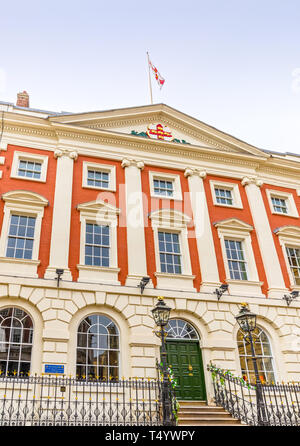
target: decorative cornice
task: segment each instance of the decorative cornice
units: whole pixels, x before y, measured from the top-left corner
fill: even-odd
[[[199,168],[186,168],[184,174],[185,177],[196,176],[200,177],[201,179],[205,179],[207,175],[207,174],[206,170]]]
[[[177,130],[186,134],[205,143],[213,146],[213,148],[217,148],[223,151],[229,152],[239,153],[239,150],[230,146],[229,147],[219,142],[214,139],[204,135],[199,131],[195,131],[189,128],[188,124],[184,125],[180,125],[175,119],[169,119],[161,115],[161,112],[151,116],[142,117],[133,119],[124,119],[108,121],[102,121],[96,124],[92,124],[85,127],[99,130],[109,128],[122,127],[138,125],[147,124],[160,121],[159,122],[167,126],[170,126]],[[228,146],[232,143],[228,142]]]
[[[241,182],[242,186],[246,186],[251,184],[255,184],[257,187],[261,187],[263,185],[263,181],[259,178],[255,176],[247,176],[249,177],[244,177]]]
[[[122,161],[122,165],[121,163],[122,168],[130,167],[133,166],[141,170],[143,170],[145,165],[143,161],[139,160],[133,159],[124,158]]]

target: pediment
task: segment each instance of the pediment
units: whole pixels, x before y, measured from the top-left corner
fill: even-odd
[[[46,198],[36,193],[24,190],[15,190],[4,193],[1,197],[5,202],[10,203],[25,205],[35,206],[39,206],[43,207],[48,206],[49,202]]]
[[[235,218],[228,218],[230,219],[226,219],[215,222],[213,224],[216,228],[220,228],[224,229],[233,230],[244,231],[249,232],[253,230],[253,226],[239,219]]]
[[[104,215],[111,216],[116,216],[120,213],[120,209],[111,204],[107,203],[102,200],[97,200],[88,202],[78,204],[76,208],[81,212],[83,212],[89,214],[94,214],[94,215],[98,214],[102,216]]]
[[[141,141],[150,140],[159,143],[175,143],[179,145],[204,147],[208,149],[234,153],[240,153],[267,158],[269,155],[259,149],[215,128],[164,104],[151,105],[104,111],[73,114],[59,115],[49,118],[50,121],[54,123],[68,124],[74,126],[96,130],[104,130],[112,133],[133,136]]]
[[[283,236],[295,238],[300,239],[300,226],[292,225],[287,225],[275,229],[274,232],[275,234],[279,236]]]
[[[149,214],[149,218],[152,220],[152,224],[159,226],[163,226],[164,225],[172,227],[172,226],[177,227],[182,227],[186,226],[190,223],[192,219],[187,215],[179,211],[173,209],[165,208],[155,211],[154,211]]]

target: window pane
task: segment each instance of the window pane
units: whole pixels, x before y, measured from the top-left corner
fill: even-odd
[[[94,378],[103,379],[109,377],[112,373],[110,367],[114,368],[114,376],[118,376],[119,360],[119,334],[118,329],[112,320],[105,316],[101,315],[91,315],[81,322],[78,329],[77,344],[77,367],[76,372],[79,378],[88,379]],[[85,341],[87,338],[87,344]]]
[[[33,332],[32,326],[33,326],[31,318],[22,310],[13,308],[2,309],[0,313],[0,346],[1,372],[6,375],[15,376],[29,372],[30,368]],[[6,317],[10,315],[13,317]]]
[[[255,352],[257,359],[257,364],[259,376],[262,381],[271,384],[274,379],[274,369],[273,360],[271,352],[271,347],[266,333],[257,327],[253,333],[254,345]],[[238,342],[238,348],[240,357],[240,361],[242,373],[250,383],[255,384],[254,364],[252,358],[251,346],[247,336],[246,339],[240,329],[237,336]]]

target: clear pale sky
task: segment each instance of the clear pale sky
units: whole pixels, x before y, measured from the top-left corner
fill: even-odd
[[[1,42],[0,49],[0,101],[15,102],[17,92],[27,90],[30,95],[30,107],[48,110],[77,112],[150,104],[146,51],[166,81],[161,92],[153,80],[154,103],[163,102],[260,148],[277,151],[300,152],[300,0],[187,0],[183,1],[173,0],[109,0],[52,0],[48,2],[40,0],[0,1]]]

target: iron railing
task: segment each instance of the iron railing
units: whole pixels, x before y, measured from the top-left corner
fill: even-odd
[[[60,376],[8,376],[0,375],[0,426],[113,426],[157,426],[162,425],[162,417],[163,407],[161,383],[160,379],[141,379],[133,378],[129,379],[101,381],[94,379],[89,380]],[[174,424],[173,417],[169,424]]]
[[[262,397],[262,417],[258,418],[257,401],[257,391],[256,386],[249,384],[241,378],[234,377],[229,371],[217,369],[215,366],[209,364],[208,369],[212,375],[214,391],[214,400],[217,405],[221,406],[233,416],[248,425],[287,426],[300,426],[300,387],[299,383],[283,383],[261,384],[260,389]]]

